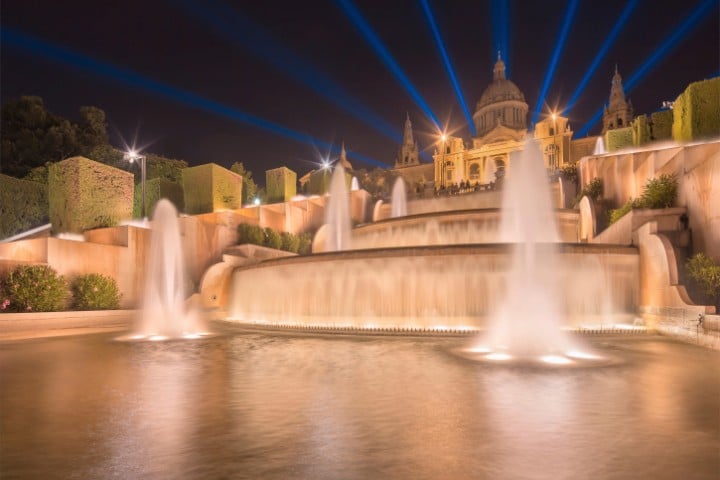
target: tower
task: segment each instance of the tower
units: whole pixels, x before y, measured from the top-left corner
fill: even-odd
[[[604,134],[609,130],[617,128],[623,128],[629,126],[632,120],[633,115],[633,111],[631,102],[625,98],[621,77],[619,73],[616,65],[614,74],[611,83],[611,90],[608,105],[605,106],[603,114],[603,125],[602,134]]]
[[[408,113],[405,121],[403,137],[403,142],[398,151],[398,154],[395,161],[395,168],[410,166],[419,164],[418,150],[418,146],[413,137],[412,126]]]

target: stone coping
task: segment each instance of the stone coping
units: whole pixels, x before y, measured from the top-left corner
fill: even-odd
[[[498,243],[491,243],[487,244],[460,244],[436,246],[419,246],[350,250],[338,252],[324,252],[308,255],[269,259],[257,264],[240,267],[237,270],[243,270],[257,268],[264,268],[276,265],[286,265],[333,261],[359,260],[363,259],[432,256],[508,254],[518,244]],[[638,248],[630,246],[582,243],[547,243],[538,245],[541,251],[544,249],[557,248],[557,252],[561,254],[603,254],[638,255]]]
[[[118,331],[128,329],[134,318],[137,310],[103,310],[99,311],[74,311],[52,312],[22,313],[8,313],[0,314],[0,341],[15,340],[94,333],[109,331]]]

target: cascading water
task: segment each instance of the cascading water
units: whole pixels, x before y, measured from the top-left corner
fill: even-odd
[[[349,200],[349,196],[347,187],[345,170],[339,163],[335,168],[332,176],[329,191],[330,197],[325,218],[326,231],[325,244],[325,251],[329,252],[347,250],[350,246],[350,238],[351,222]]]
[[[483,354],[488,360],[507,360],[514,358],[543,360],[552,363],[573,363],[566,353],[579,351],[561,327],[566,324],[561,307],[560,272],[565,271],[561,258],[557,253],[558,236],[547,177],[541,152],[533,140],[527,140],[523,150],[512,154],[509,174],[504,186],[500,233],[503,242],[512,244],[511,266],[506,278],[505,295],[491,313],[487,330],[478,340],[472,351]]]
[[[357,177],[353,176],[351,182],[351,191],[356,191],[360,190],[360,187],[359,182]]]
[[[185,269],[177,211],[173,204],[165,199],[160,199],[154,210],[151,231],[151,244],[146,269],[146,277],[143,306],[134,334],[128,338],[137,339],[162,340],[169,338],[192,338],[205,334],[199,320],[199,316],[185,308]]]
[[[394,218],[407,216],[407,197],[405,183],[402,177],[398,177],[395,182],[392,190],[391,201],[391,217]]]

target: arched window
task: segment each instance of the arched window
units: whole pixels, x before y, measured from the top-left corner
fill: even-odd
[[[559,147],[554,144],[548,144],[545,149],[545,158],[547,167],[551,170],[556,170],[559,166],[559,157],[558,159]]]
[[[408,163],[408,159],[409,161],[407,154],[405,157],[405,163]]]
[[[554,129],[553,127],[550,127],[549,131],[549,135],[552,136],[555,134]]]
[[[617,123],[618,127],[622,127],[623,123],[623,122],[622,118],[618,118],[617,121]]]
[[[472,180],[476,180],[479,178],[479,174],[480,170],[479,164],[475,163],[474,163],[470,165],[469,174],[469,178]]]

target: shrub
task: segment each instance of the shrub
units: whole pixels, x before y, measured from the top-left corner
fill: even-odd
[[[634,199],[630,198],[624,205],[618,209],[613,209],[609,211],[609,224],[613,224],[634,208],[640,208],[640,202],[638,199]]]
[[[298,253],[300,245],[300,237],[291,233],[285,232],[280,233],[281,239],[281,249],[293,253]]]
[[[720,300],[720,265],[716,264],[711,258],[702,253],[698,253],[692,257],[687,261],[686,266],[689,276],[697,282],[702,288],[704,293],[713,298],[717,305]]]
[[[258,245],[263,245],[265,236],[265,234],[262,228],[256,225],[244,224],[240,224],[238,227],[238,243],[241,244],[246,244],[246,243]]]
[[[48,205],[47,186],[41,183],[19,179],[0,174],[0,239],[8,237],[48,222]]]
[[[312,253],[312,236],[308,233],[304,233],[299,236],[299,240],[298,255],[307,255]]]
[[[574,164],[572,165],[565,165],[560,169],[560,173],[561,177],[568,181],[570,181],[576,185],[578,184],[578,167]]]
[[[579,203],[583,196],[587,196],[594,201],[598,201],[602,197],[603,191],[603,185],[601,177],[596,177],[590,181],[587,185],[585,185],[575,199],[574,204],[576,205]]]
[[[68,291],[65,279],[49,266],[43,265],[34,265],[32,266],[19,266],[10,272],[0,284],[0,291],[4,292],[1,305],[3,311],[26,312],[36,312],[59,311],[64,310],[68,296]]]
[[[114,279],[110,277],[99,274],[87,274],[78,276],[72,284],[73,304],[73,308],[77,310],[111,310],[119,308],[121,295]]]
[[[663,174],[658,177],[650,179],[646,182],[641,199],[642,208],[650,208],[654,209],[665,208],[669,208],[673,206],[677,197],[678,182],[674,175]]]
[[[610,211],[609,218],[610,224],[614,223],[631,210],[633,209],[646,208],[653,209],[668,208],[674,205],[677,195],[677,190],[678,186],[676,176],[664,174],[646,181],[641,198],[628,200],[621,208]]]
[[[270,227],[264,228],[264,246],[275,249],[280,249],[282,245],[281,235]]]

